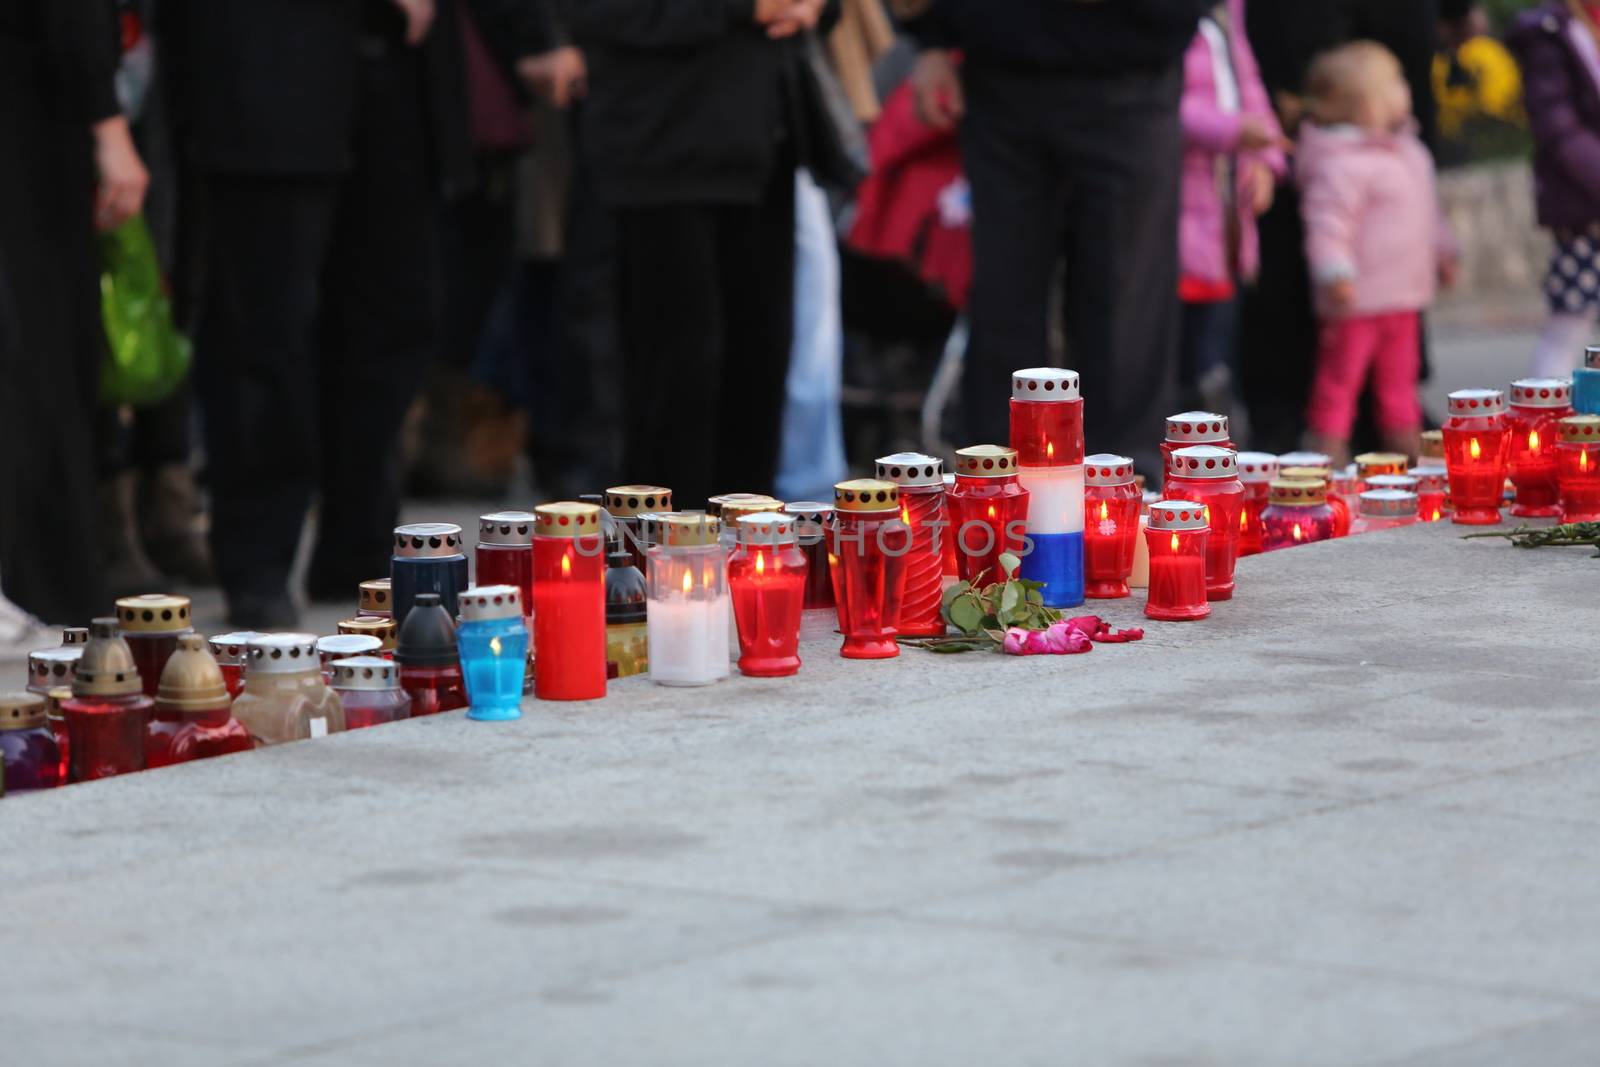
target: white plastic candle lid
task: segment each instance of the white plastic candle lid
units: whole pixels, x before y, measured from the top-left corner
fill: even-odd
[[[1135,479],[1134,461],[1129,457],[1112,454],[1095,454],[1086,457],[1084,461],[1085,484],[1093,486],[1114,486],[1132,483]]]
[[[1505,395],[1501,390],[1491,389],[1466,389],[1448,393],[1448,412],[1453,417],[1479,417],[1499,415],[1506,411]]]
[[[331,685],[337,689],[364,690],[390,690],[399,688],[399,665],[392,661],[374,656],[358,656],[336,660],[331,664],[332,676]]]
[[[943,463],[941,459],[923,454],[907,452],[881,457],[876,460],[876,477],[881,480],[893,482],[903,487],[912,486],[943,486]]]
[[[1306,451],[1296,451],[1278,455],[1279,468],[1302,467],[1331,468],[1331,457],[1325,454]]]
[[[382,640],[369,634],[338,634],[321,637],[316,641],[316,648],[320,659],[340,659],[375,654],[382,648]]]
[[[1150,504],[1148,525],[1150,529],[1176,531],[1207,529],[1208,525],[1207,511],[1202,504],[1193,501],[1162,499]]]
[[[1218,413],[1201,411],[1189,411],[1170,416],[1166,419],[1166,440],[1173,443],[1194,444],[1221,442],[1229,439],[1229,422],[1227,417]]]
[[[1236,453],[1229,449],[1206,445],[1183,447],[1174,451],[1169,458],[1168,475],[1193,479],[1229,479],[1238,477]]]
[[[520,588],[509,585],[491,585],[487,586],[470,586],[458,596],[458,608],[461,621],[466,622],[524,618]]]
[[[1418,499],[1414,492],[1395,489],[1370,489],[1360,494],[1359,503],[1360,513],[1363,517],[1374,518],[1401,518],[1417,515]]]
[[[1397,490],[1415,493],[1420,480],[1412,475],[1375,475],[1367,479],[1366,485],[1369,490]]]
[[[1067,401],[1080,399],[1080,388],[1079,375],[1075,371],[1056,368],[1028,368],[1013,372],[1013,399],[1029,401]]]
[[[1546,378],[1525,378],[1511,382],[1510,403],[1515,406],[1545,408],[1558,408],[1569,406],[1571,383],[1568,379]]]
[[[316,653],[316,635],[301,633],[275,633],[255,638],[250,641],[248,647],[248,668],[253,673],[294,673],[318,668],[320,661]]]
[[[1236,458],[1239,478],[1244,482],[1257,483],[1266,483],[1276,478],[1280,466],[1278,458],[1272,454],[1261,452],[1238,452]]]

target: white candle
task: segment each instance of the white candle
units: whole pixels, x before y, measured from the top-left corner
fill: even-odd
[[[732,616],[729,595],[725,591],[719,596],[707,599],[664,598],[650,602],[647,621],[649,648],[649,678],[659,684],[677,686],[694,686],[711,684],[729,675],[728,634]]]
[[[1082,465],[1047,468],[1019,467],[1019,484],[1030,492],[1027,522],[1028,532],[1040,534],[1062,534],[1083,532],[1084,524],[1084,473]]]
[[[1149,584],[1149,558],[1148,545],[1145,533],[1148,522],[1148,515],[1139,515],[1132,568],[1128,583],[1130,588],[1147,588]]]

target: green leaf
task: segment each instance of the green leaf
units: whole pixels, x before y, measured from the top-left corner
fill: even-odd
[[[973,597],[963,596],[952,601],[949,606],[949,620],[957,629],[969,634],[975,632],[980,626],[985,614]]]
[[[1003,587],[1000,598],[1000,609],[997,613],[997,618],[1006,626],[1018,625],[1026,621],[1030,614],[1026,599],[1027,591],[1016,582],[1009,582]]]
[[[988,631],[995,630],[1003,630],[1004,626],[1001,624],[996,616],[992,614],[988,614],[982,618],[977,629]]]
[[[999,555],[998,564],[1006,579],[1015,576],[1020,567],[1021,559],[1013,553],[1007,552]]]
[[[947,623],[953,623],[951,614],[952,606],[964,595],[970,591],[966,582],[956,582],[946,588],[943,594],[941,608],[942,615]]]
[[[1044,605],[1042,592],[1036,589],[1028,589],[1026,596],[1028,604],[1033,606],[1040,607]]]

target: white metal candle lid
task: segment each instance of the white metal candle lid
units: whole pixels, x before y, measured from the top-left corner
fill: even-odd
[[[503,511],[480,516],[479,544],[503,546],[528,546],[532,544],[533,532],[536,516],[527,511]]]
[[[1028,368],[1013,372],[1013,399],[1029,401],[1067,401],[1080,399],[1080,388],[1079,375],[1075,371],[1056,368]]]
[[[219,663],[224,665],[241,666],[245,665],[248,655],[248,647],[251,641],[268,635],[262,632],[250,631],[236,631],[210,637],[209,642],[210,650]]]
[[[1401,518],[1417,515],[1418,499],[1414,492],[1396,489],[1370,489],[1360,494],[1359,503],[1360,514],[1364,517],[1375,518]]]
[[[1416,492],[1420,479],[1414,475],[1374,475],[1366,480],[1367,490],[1399,490],[1409,492]]]
[[[1084,461],[1085,484],[1092,486],[1115,486],[1133,483],[1135,479],[1134,461],[1129,457],[1112,454],[1095,454],[1086,457]]]
[[[1491,389],[1467,389],[1448,393],[1448,412],[1451,417],[1481,417],[1498,415],[1504,413],[1506,407],[1504,394],[1501,390]]]
[[[797,543],[799,519],[794,516],[771,512],[759,512],[742,516],[738,519],[738,534],[740,543],[750,545],[781,545]]]
[[[831,517],[834,509],[832,504],[815,501],[796,501],[787,503],[783,509],[783,513],[798,520],[820,523]]]
[[[1418,492],[1442,492],[1446,490],[1448,481],[1448,472],[1444,466],[1433,464],[1415,466],[1411,470],[1409,476],[1416,480]]]
[[[1589,369],[1600,369],[1600,345],[1589,345],[1585,347],[1584,356],[1585,367]]]
[[[71,684],[77,664],[82,655],[83,645],[59,646],[31,652],[28,657],[29,687],[39,690]]]
[[[463,542],[461,526],[451,523],[420,523],[398,526],[394,532],[396,557],[441,557],[459,554]]]
[[[903,487],[943,486],[943,463],[941,459],[918,453],[897,453],[876,459],[876,477],[881,480],[890,481]]]
[[[470,586],[458,596],[458,606],[461,622],[467,622],[523,618],[520,588],[509,585],[491,585],[487,586]]]
[[[1542,408],[1559,408],[1567,406],[1570,402],[1571,380],[1554,378],[1527,378],[1512,381],[1510,392],[1510,403],[1516,406]]]
[[[1226,416],[1213,412],[1189,411],[1170,416],[1166,419],[1166,440],[1173,443],[1192,444],[1211,443],[1229,440],[1229,422]]]
[[[1236,453],[1229,449],[1206,445],[1179,448],[1169,458],[1168,475],[1193,479],[1229,479],[1238,477]]]
[[[300,633],[275,633],[253,638],[248,644],[248,668],[253,673],[295,673],[319,668],[320,660],[316,653],[317,638],[314,634]]]
[[[316,643],[316,649],[319,657],[325,664],[332,660],[368,655],[374,655],[382,649],[382,640],[376,636],[365,634],[337,634],[320,637]]]
[[[351,690],[391,690],[399,688],[399,665],[392,661],[374,656],[356,656],[337,660],[331,663],[333,688]]]
[[[1177,531],[1206,529],[1209,525],[1205,506],[1194,501],[1163,499],[1150,504],[1148,524],[1149,529]]]
[[[1242,481],[1252,483],[1266,483],[1276,478],[1280,466],[1278,458],[1272,454],[1261,452],[1239,452],[1236,456],[1239,477]]]

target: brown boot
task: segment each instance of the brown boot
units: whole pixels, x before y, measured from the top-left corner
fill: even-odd
[[[100,515],[99,532],[105,583],[112,596],[117,597],[162,591],[167,582],[147,556],[140,542],[135,517],[136,474],[132,471],[124,471],[101,483],[98,490]]]
[[[143,478],[139,515],[143,543],[153,563],[168,577],[194,586],[207,586],[215,583],[214,571],[203,531],[204,517],[197,506],[193,472],[187,464],[169,464],[149,473]]]

